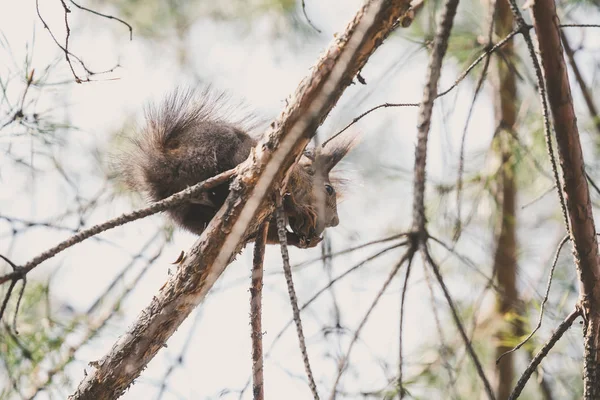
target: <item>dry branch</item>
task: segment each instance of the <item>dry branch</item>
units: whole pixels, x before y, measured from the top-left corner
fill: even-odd
[[[263,353],[263,343],[262,338],[263,334],[262,327],[262,296],[264,268],[263,267],[266,243],[269,226],[269,222],[267,220],[258,231],[255,241],[255,245],[253,258],[252,281],[250,290],[251,296],[251,327],[252,349],[253,400],[264,400],[264,395]]]
[[[433,105],[438,93],[438,85],[441,72],[442,62],[446,52],[451,31],[459,0],[447,0],[440,18],[433,45],[433,50],[430,57],[422,100],[419,109],[419,118],[417,126],[417,144],[415,148],[415,165],[413,183],[413,230],[425,236],[425,227],[426,223],[424,199],[425,194],[427,145]]]
[[[532,11],[534,26],[537,36],[548,98],[553,119],[561,168],[572,242],[574,247],[574,257],[580,283],[579,307],[584,318],[584,399],[600,399],[600,265],[598,257],[598,246],[583,156],[563,51],[560,36],[559,20],[556,14],[555,3],[551,0],[539,0],[533,3]]]
[[[543,346],[538,353],[534,356],[529,365],[520,378],[515,388],[510,395],[509,400],[513,400],[518,398],[532,374],[556,343],[572,325],[576,318],[580,316],[580,310],[573,310],[558,327],[551,337]]]
[[[231,192],[224,205],[211,222],[176,273],[163,287],[147,308],[143,310],[134,324],[117,342],[106,356],[92,365],[96,368],[84,378],[71,399],[113,399],[121,395],[190,313],[203,299],[234,256],[243,246],[242,239],[246,232],[254,231],[272,211],[272,204],[263,201],[276,185],[285,184],[285,177],[321,123],[372,53],[385,39],[395,22],[410,6],[407,0],[374,0],[365,2],[343,33],[339,35],[313,68],[310,75],[302,81],[286,107],[258,144],[247,161],[239,167],[239,175],[231,186]]]
[[[276,201],[276,215],[277,231],[280,244],[284,273],[293,314],[293,318],[295,323],[299,345],[308,381],[314,400],[319,400],[318,392],[311,368],[304,335],[296,292],[294,287],[287,242],[286,219],[281,196],[277,194]]]

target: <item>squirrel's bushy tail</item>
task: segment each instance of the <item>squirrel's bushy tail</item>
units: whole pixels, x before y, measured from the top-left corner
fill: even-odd
[[[224,94],[207,87],[200,89],[176,90],[158,105],[151,105],[146,110],[146,123],[144,128],[135,133],[131,138],[129,147],[120,158],[118,168],[126,184],[132,189],[143,193],[152,201],[160,200],[213,176],[233,168],[246,159],[256,142],[247,132],[252,126],[253,118],[247,114],[240,117],[240,105],[231,103]],[[229,190],[225,187],[217,189],[200,197],[181,207],[170,211],[173,218],[183,226],[195,232],[202,231],[197,227],[208,221],[223,202]],[[200,220],[190,223],[193,213],[201,215]]]

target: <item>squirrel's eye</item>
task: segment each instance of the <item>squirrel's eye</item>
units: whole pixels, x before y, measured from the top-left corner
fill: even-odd
[[[333,195],[335,191],[333,187],[331,185],[327,184],[326,183],[325,188],[326,190],[328,195]]]

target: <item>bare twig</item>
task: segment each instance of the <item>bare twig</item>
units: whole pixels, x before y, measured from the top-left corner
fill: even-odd
[[[551,128],[550,124],[548,104],[546,94],[546,90],[543,73],[538,59],[536,53],[530,33],[531,26],[527,25],[516,3],[516,0],[508,0],[513,13],[515,22],[517,26],[517,32],[521,33],[526,43],[529,55],[532,61],[534,68],[539,96],[542,107],[543,120],[544,126],[544,133],[547,151],[550,159],[554,180],[556,185],[564,223],[567,232],[570,232],[569,220],[568,219],[566,202],[561,187],[561,182],[559,176],[557,163],[552,144]]]
[[[334,400],[336,397],[337,387],[341,378],[347,367],[351,351],[368,319],[375,308],[378,302],[402,265],[407,261],[411,262],[415,251],[414,246],[411,246],[394,267],[388,276],[388,277],[375,297],[370,306],[355,331],[347,350],[345,354],[339,362],[338,367],[337,375],[333,385],[329,400]]]
[[[508,354],[512,353],[517,350],[521,348],[526,342],[532,338],[534,334],[538,331],[541,326],[544,312],[544,306],[548,300],[549,294],[550,289],[553,278],[553,274],[559,258],[562,249],[565,244],[569,241],[570,238],[567,234],[560,242],[556,251],[555,256],[550,269],[548,280],[545,293],[541,305],[537,323],[535,328],[531,332],[531,333],[516,346],[510,350],[500,355],[496,361],[497,365],[503,357]]]
[[[313,29],[319,33],[321,33],[321,30],[315,26],[308,16],[306,9],[305,0],[302,0],[301,3],[302,10],[305,17],[308,23]]]
[[[307,308],[324,293],[335,284],[371,261],[390,251],[398,248],[407,244],[407,242],[403,242],[401,243],[392,245],[385,248],[368,257],[351,267],[341,274],[331,279],[328,284],[323,287],[319,290],[299,308],[301,313],[303,311]],[[266,353],[266,358],[270,355],[274,348],[288,328],[291,326],[294,321],[292,317],[274,338],[271,343],[270,347]],[[250,382],[249,379],[240,395],[242,395],[246,388],[247,388]]]
[[[12,278],[9,287],[6,292],[2,303],[0,307],[0,321],[2,321],[3,316],[14,288],[19,279],[20,278]],[[15,264],[9,259],[1,254],[0,253],[0,258],[10,265],[13,270],[13,274],[21,272],[21,268]],[[22,292],[19,297],[19,303],[22,296]],[[24,290],[25,284],[24,282],[23,287],[21,292]],[[16,317],[16,311],[15,313],[15,319]],[[17,309],[18,311],[18,306]]]
[[[104,14],[99,12],[80,5],[74,1],[73,0],[69,0],[73,5],[82,10],[86,11],[104,18],[115,20],[119,22],[127,27],[129,31],[130,40],[132,40],[133,32],[132,26],[128,23],[121,19],[110,15]]]
[[[518,398],[530,377],[544,358],[562,336],[570,327],[572,325],[576,318],[580,316],[580,310],[575,308],[558,327],[551,337],[534,357],[526,369],[521,376],[509,398],[509,400],[513,400]]]
[[[582,28],[600,28],[600,24],[558,24],[558,27],[563,28],[579,27]]]
[[[225,182],[230,179],[235,173],[235,168],[215,176],[171,196],[165,199],[154,203],[148,207],[131,212],[79,232],[71,237],[37,256],[28,262],[22,267],[17,269],[11,273],[0,276],[0,284],[16,279],[22,279],[27,273],[40,264],[68,248],[102,232],[157,213],[179,205],[201,192],[205,191]]]
[[[263,334],[262,327],[262,301],[263,275],[264,269],[263,267],[266,241],[270,222],[266,221],[259,229],[256,236],[253,260],[252,277],[252,282],[250,290],[251,296],[251,300],[250,304],[252,351],[253,400],[264,400],[264,395],[263,353],[263,345],[262,338]]]
[[[399,395],[400,400],[404,397],[403,378],[403,332],[404,312],[404,308],[407,289],[412,265],[413,257],[409,258],[407,267],[403,286],[401,294],[399,324],[399,352],[398,371],[397,388]]]
[[[459,0],[446,0],[440,17],[427,70],[426,82],[421,103],[419,109],[419,118],[417,126],[417,143],[415,147],[415,163],[413,183],[413,230],[425,236],[426,228],[425,203],[426,167],[427,145],[433,105],[438,93],[438,83],[441,72],[442,62],[448,46],[448,42]]]
[[[318,258],[311,259],[292,266],[292,269],[298,269],[307,265],[314,263],[314,262],[332,258],[358,250],[377,244],[383,243],[394,240],[406,237],[409,233],[402,233],[398,234],[395,234],[385,238],[379,239],[374,240],[367,242],[335,252],[331,253],[327,253]]]
[[[276,212],[277,230],[280,243],[283,265],[288,291],[293,312],[293,317],[296,327],[298,338],[309,386],[315,400],[319,399],[318,393],[311,369],[303,331],[297,297],[295,292],[289,260],[289,255],[287,247],[287,239],[285,213],[283,207],[281,196],[278,194],[276,201]]]
[[[480,361],[474,350],[472,345],[467,335],[457,310],[455,305],[442,277],[437,264],[431,257],[427,248],[422,246],[421,250],[429,265],[432,269],[437,280],[443,292],[458,331],[474,364],[479,377],[484,385],[487,396],[491,400],[495,399],[494,393],[484,371]]]
[[[464,170],[464,157],[467,133],[469,125],[476,102],[478,96],[483,86],[488,70],[491,57],[487,56],[485,59],[484,65],[477,83],[469,109],[463,130],[459,153],[459,161],[457,177],[456,192],[456,204],[457,216],[454,231],[454,236],[453,240],[455,243],[459,239],[462,229],[462,219],[461,217],[462,201],[463,174]]]
[[[459,85],[478,64],[507,43],[514,36],[520,32],[516,29],[493,46],[487,49],[468,66],[458,77],[451,86],[436,95],[436,99],[446,95]],[[325,146],[326,144],[340,135],[363,118],[373,112],[382,108],[397,107],[419,107],[421,103],[384,103],[369,109],[353,119],[352,121],[339,131],[323,142],[322,146]]]
[[[407,244],[405,241],[401,243],[392,245],[383,249],[361,261],[341,274],[331,279],[329,283],[316,292],[313,296],[304,303],[300,309],[301,312],[309,306],[321,295],[333,286],[333,285],[365,265],[369,262],[392,250],[399,248]],[[267,354],[269,354],[273,347],[281,337],[287,328],[292,325],[293,319],[289,321],[275,337]]]

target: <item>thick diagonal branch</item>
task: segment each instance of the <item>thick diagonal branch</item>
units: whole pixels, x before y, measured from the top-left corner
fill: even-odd
[[[211,222],[176,273],[163,287],[147,308],[143,310],[134,324],[115,344],[107,355],[93,364],[96,368],[84,378],[71,399],[113,399],[121,395],[189,314],[203,299],[234,256],[242,248],[244,235],[255,230],[272,211],[272,204],[263,201],[276,185],[281,184],[320,124],[369,57],[389,33],[395,22],[409,7],[409,0],[367,0],[341,35],[337,37],[300,85],[286,107],[256,147],[247,161],[239,167],[239,175],[231,186],[231,192],[224,205]]]

